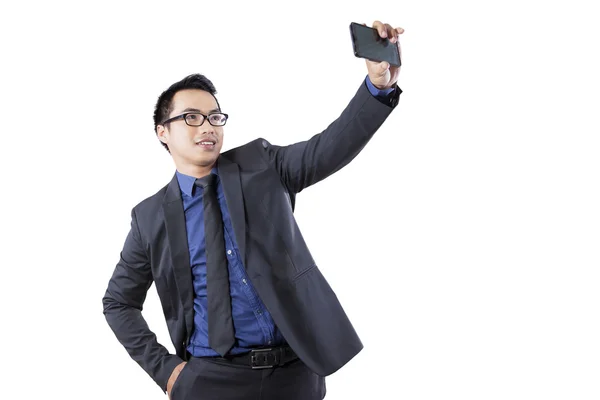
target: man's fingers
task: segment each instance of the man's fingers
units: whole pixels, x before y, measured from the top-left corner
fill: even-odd
[[[393,27],[389,24],[386,23],[384,27],[384,28],[386,31],[387,36],[390,40],[391,43],[396,43],[397,41],[397,33]]]
[[[380,21],[374,21],[372,27],[377,30],[380,36],[380,37],[385,38],[388,36],[387,33],[385,25]]]
[[[398,43],[398,35],[404,33],[404,29],[400,27],[394,29],[390,24],[384,23],[378,20],[373,22],[372,27],[378,31],[380,37],[385,38],[389,38],[390,42],[394,43]]]

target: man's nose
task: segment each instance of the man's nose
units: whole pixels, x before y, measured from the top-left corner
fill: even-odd
[[[209,122],[205,119],[201,125],[197,127],[198,131],[203,134],[207,134],[216,135],[214,128]]]

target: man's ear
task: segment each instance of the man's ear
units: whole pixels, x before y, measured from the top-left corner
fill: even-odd
[[[158,125],[157,128],[157,135],[160,141],[166,144],[167,144],[168,138],[168,130],[162,125]]]

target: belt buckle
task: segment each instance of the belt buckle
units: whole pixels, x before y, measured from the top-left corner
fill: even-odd
[[[252,369],[264,369],[273,368],[275,364],[269,365],[256,365],[257,361],[258,361],[257,357],[258,357],[256,353],[268,353],[272,351],[272,347],[267,349],[255,349],[251,350],[251,365]],[[263,356],[263,357],[266,362],[266,357]],[[275,355],[274,358],[276,358]]]

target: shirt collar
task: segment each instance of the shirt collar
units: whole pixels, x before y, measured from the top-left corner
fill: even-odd
[[[191,197],[193,197],[194,190],[196,178],[182,173],[176,170],[176,174],[178,181],[181,192]],[[216,165],[211,171],[212,174],[219,176],[218,172],[218,168]]]

